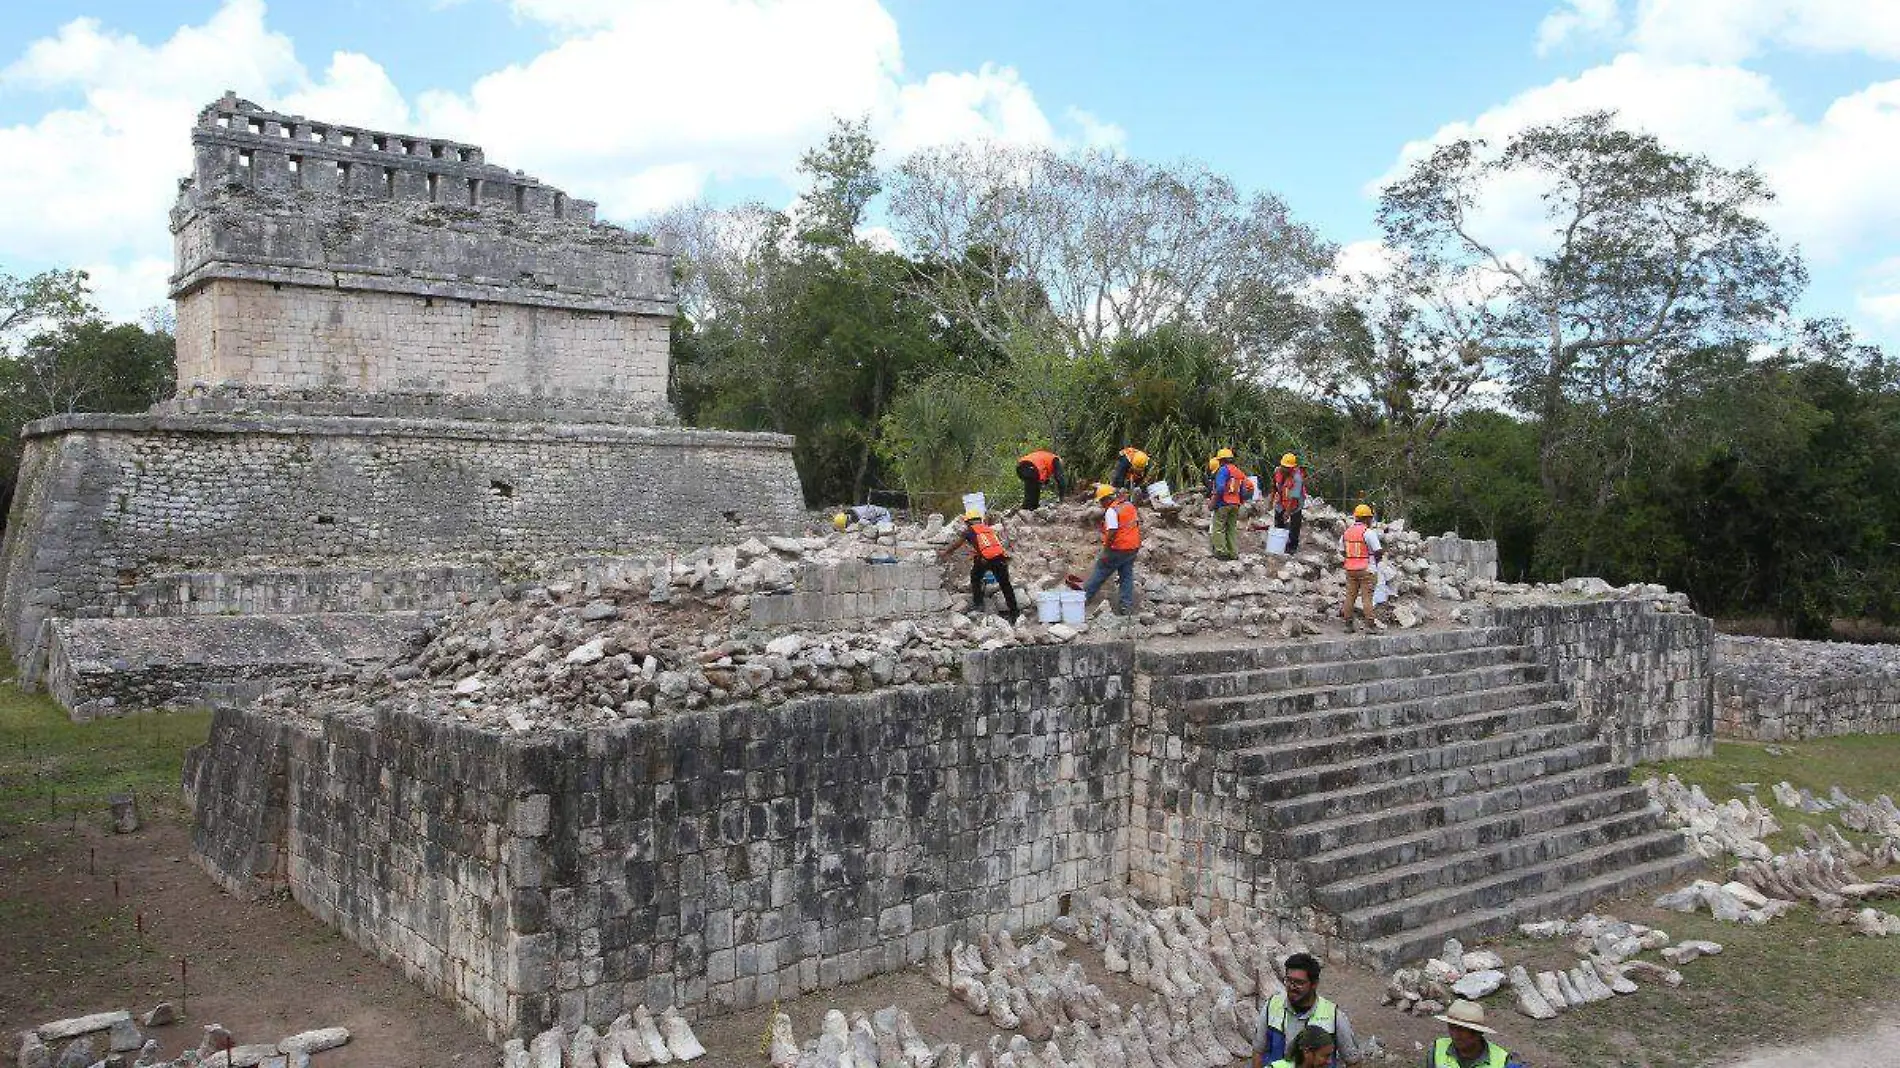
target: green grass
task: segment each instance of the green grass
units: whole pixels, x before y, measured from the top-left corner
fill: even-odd
[[[1900,938],[1868,938],[1820,921],[1810,904],[1760,928],[1724,924],[1705,914],[1680,914],[1653,909],[1653,893],[1601,907],[1623,919],[1662,928],[1675,940],[1704,939],[1723,944],[1724,953],[1683,966],[1684,985],[1674,990],[1646,983],[1639,994],[1576,1009],[1534,1028],[1537,1042],[1561,1055],[1565,1064],[1676,1067],[1725,1064],[1738,1056],[1863,1025],[1878,1012],[1891,1011],[1893,978],[1900,973]],[[1721,741],[1710,759],[1660,762],[1635,768],[1636,779],[1673,774],[1686,783],[1698,785],[1716,802],[1747,794],[1737,784],[1755,783],[1754,796],[1774,812],[1786,830],[1767,841],[1779,852],[1801,843],[1798,824],[1838,826],[1833,813],[1809,815],[1775,805],[1770,787],[1781,780],[1823,796],[1835,785],[1861,799],[1900,791],[1900,735],[1846,737],[1773,745]],[[1507,938],[1507,956],[1533,970],[1573,964],[1576,958],[1563,943]],[[1710,863],[1706,877],[1726,878],[1727,861]],[[1900,902],[1874,902],[1874,906],[1900,912]],[[1841,827],[1851,840],[1865,840]]]
[[[108,796],[136,791],[142,812],[172,811],[182,807],[180,775],[185,750],[206,740],[211,716],[208,711],[153,713],[76,724],[44,693],[23,693],[10,679],[0,680],[0,826],[75,819],[105,821]]]
[[[1851,736],[1782,743],[1718,742],[1711,759],[1667,761],[1638,766],[1633,773],[1634,781],[1673,774],[1687,784],[1702,786],[1706,794],[1717,803],[1746,794],[1736,784],[1755,783],[1753,795],[1776,815],[1784,830],[1764,841],[1779,853],[1805,844],[1799,829],[1804,823],[1818,830],[1833,822],[1851,842],[1864,843],[1867,838],[1839,826],[1834,813],[1810,814],[1776,805],[1771,788],[1782,780],[1824,798],[1835,785],[1859,800],[1871,800],[1878,794],[1900,795],[1900,734]]]

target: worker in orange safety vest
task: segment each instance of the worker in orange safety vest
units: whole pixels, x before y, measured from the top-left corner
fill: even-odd
[[[1342,614],[1348,633],[1355,631],[1353,609],[1355,600],[1362,599],[1364,612],[1369,630],[1380,627],[1374,617],[1374,592],[1377,580],[1376,566],[1382,558],[1382,545],[1378,534],[1371,526],[1373,510],[1369,505],[1361,504],[1354,508],[1353,517],[1341,537],[1347,586]]]
[[[1005,617],[1014,623],[1020,614],[1008,568],[1009,554],[998,531],[986,522],[983,512],[972,510],[965,513],[963,536],[940,552],[940,559],[946,558],[967,544],[972,549],[972,567],[970,575],[970,614],[980,613],[985,608],[984,578],[993,575],[1006,603]]]
[[[1103,508],[1100,518],[1103,548],[1084,587],[1085,603],[1091,602],[1112,574],[1118,581],[1118,613],[1125,615],[1132,613],[1134,606],[1135,560],[1141,545],[1141,535],[1137,510],[1124,494],[1105,484],[1098,484],[1095,489],[1095,502]]]

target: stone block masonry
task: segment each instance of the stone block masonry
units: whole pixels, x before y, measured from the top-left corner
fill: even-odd
[[[421,629],[419,613],[395,611],[378,613],[61,619],[51,620],[46,689],[76,721],[159,708],[251,700],[273,684],[297,680],[314,680],[384,662]]]
[[[593,207],[522,174],[489,164],[477,146],[349,127],[275,113],[228,95],[203,110],[192,133],[194,165],[173,210],[179,380],[186,390],[204,386],[287,392],[334,388],[366,395],[535,398],[538,404],[579,395],[592,406],[645,414],[665,408],[668,332],[674,305],[669,258],[636,234],[593,220]]]
[[[1530,646],[1586,717],[1601,727],[1617,762],[1630,763],[1709,756],[1713,753],[1715,662],[1713,621],[1693,614],[1655,611],[1645,602],[1623,600],[1473,609],[1472,623],[1508,628],[1520,643]]]
[[[1851,734],[1900,732],[1900,646],[1878,644],[1858,644],[1726,636],[1717,638],[1717,670],[1714,689],[1715,729],[1720,736],[1765,741],[1795,740]]]
[[[875,563],[853,560],[831,565],[801,565],[794,575],[795,591],[780,595],[755,597],[750,604],[751,623],[760,627],[818,626],[922,615],[947,609],[953,601],[941,591],[941,569],[928,563],[908,562]]]
[[[601,424],[556,425],[298,417],[151,416],[64,416],[29,425],[20,480],[0,557],[6,571],[0,625],[26,680],[37,680],[47,651],[46,619],[104,614],[124,604],[122,593],[172,573],[307,571],[329,564],[353,573],[374,567],[427,572],[430,566],[538,560],[593,554],[647,554],[777,532],[795,524],[803,509],[787,437]],[[342,610],[400,606],[337,604]]]
[[[581,732],[517,738],[404,714],[294,722],[247,710],[219,711],[209,743],[189,762],[187,788],[197,810],[193,853],[224,885],[241,891],[285,886],[302,905],[501,1036],[527,1036],[553,1023],[602,1025],[638,1002],[733,1010],[906,967],[984,929],[1044,925],[1075,899],[1122,885],[1119,837],[1127,806],[1128,646],[1017,648],[969,655],[962,683],[695,714]]]

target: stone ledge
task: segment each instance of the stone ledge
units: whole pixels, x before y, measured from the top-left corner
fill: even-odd
[[[607,314],[671,317],[676,308],[672,299],[618,296],[550,288],[536,288],[463,280],[431,279],[382,270],[366,265],[338,264],[315,267],[303,262],[224,253],[170,279],[169,297],[177,301],[213,281],[231,280],[341,291],[364,291]]]
[[[22,440],[67,432],[222,434],[263,434],[283,436],[418,437],[477,440],[596,442],[687,448],[724,447],[791,451],[792,436],[766,432],[725,431],[603,423],[537,423],[525,424],[467,419],[321,416],[293,414],[183,413],[148,412],[140,414],[80,413],[54,416],[29,423],[21,430]]]
[[[53,620],[50,624],[48,690],[76,721],[163,706],[193,706],[234,702],[256,696],[267,685],[288,679],[313,678],[387,660],[416,630],[422,617],[413,611],[378,613],[334,613],[280,616],[187,616]]]

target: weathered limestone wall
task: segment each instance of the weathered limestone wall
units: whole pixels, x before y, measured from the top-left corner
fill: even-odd
[[[1427,558],[1447,569],[1454,570],[1462,568],[1467,575],[1475,579],[1496,580],[1498,571],[1498,550],[1496,540],[1478,540],[1461,538],[1451,534],[1426,538],[1425,542]]]
[[[394,293],[280,285],[248,280],[215,280],[178,302],[179,382],[237,382],[272,390],[327,389],[382,393],[506,394],[545,397],[591,396],[603,391],[650,398],[656,405],[665,396],[670,322],[665,317]]]
[[[1717,639],[1717,670],[1714,687],[1717,731],[1721,736],[1765,741],[1794,740],[1850,734],[1900,732],[1900,647],[1725,636]]]
[[[943,592],[941,568],[923,562],[877,564],[848,560],[831,566],[801,565],[793,576],[797,589],[784,595],[754,596],[749,608],[752,624],[764,627],[837,624],[920,615],[947,609],[952,602]]]
[[[353,674],[359,668],[388,661],[420,630],[419,612],[348,613],[51,619],[45,689],[76,721],[169,707],[190,707],[250,700],[275,683]]]
[[[326,123],[267,111],[229,94],[202,110],[192,131],[193,167],[172,210],[180,392],[227,387],[266,391],[345,390],[359,394],[552,399],[584,393],[592,406],[652,416],[665,408],[667,337],[674,305],[670,258],[641,236],[594,220],[594,208],[528,176],[488,163],[478,146]]]
[[[1600,726],[1617,762],[1630,763],[1711,755],[1713,750],[1715,658],[1713,621],[1698,615],[1660,611],[1643,601],[1621,600],[1479,609],[1472,612],[1474,624],[1514,630],[1519,643],[1531,646],[1585,716]]]
[[[509,737],[397,715],[293,725],[253,711],[221,710],[208,743],[188,766],[187,791],[196,799],[195,855],[221,882],[238,889],[282,883],[311,911],[460,1007],[496,1037],[534,1032],[554,1021],[604,1023],[637,1002],[734,1009],[898,969],[986,928],[1035,926],[1055,918],[1070,900],[1122,884],[1120,833],[1128,802],[1128,646],[1018,648],[970,655],[962,683],[686,715],[591,732]]]
[[[277,568],[305,573],[330,561],[359,575],[364,568],[413,573],[477,563],[495,567],[582,555],[652,553],[782,531],[795,524],[803,508],[788,437],[592,424],[560,426],[376,419],[147,415],[59,417],[29,425],[19,485],[0,555],[5,581],[0,626],[28,682],[36,679],[46,656],[45,619],[107,614],[133,601],[160,605],[165,597],[140,595],[141,588],[179,587],[169,574],[222,572],[257,575]],[[319,582],[342,610],[376,610],[348,600],[389,601],[386,589]]]

